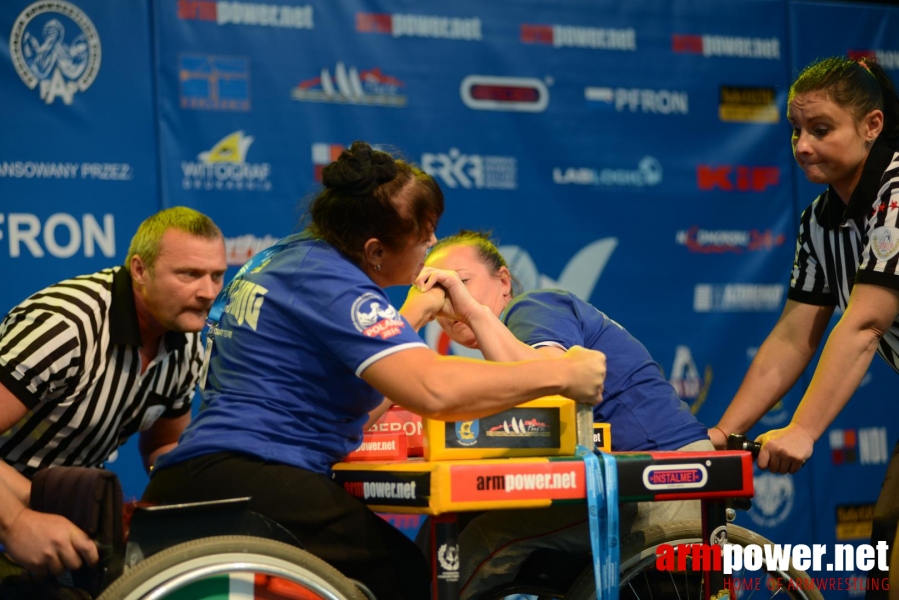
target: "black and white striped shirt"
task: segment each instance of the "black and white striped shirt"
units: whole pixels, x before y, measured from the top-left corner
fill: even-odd
[[[139,349],[141,341],[130,273],[122,266],[63,281],[38,292],[13,309],[0,324],[0,382],[29,409],[24,418],[0,436],[0,456],[30,478],[38,469],[54,465],[99,466],[135,432],[146,430],[159,416],[176,417],[189,411],[203,353],[199,333],[166,333],[155,358],[141,375]]]
[[[899,290],[899,152],[895,152],[879,139],[870,152],[860,180],[847,206],[830,186],[802,214],[788,298],[803,303],[846,308],[854,283],[871,284]],[[890,366],[899,372],[899,321],[895,321],[880,342],[878,352]]]

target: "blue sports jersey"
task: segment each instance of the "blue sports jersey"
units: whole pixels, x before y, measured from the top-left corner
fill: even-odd
[[[650,450],[675,450],[690,443],[708,438],[707,429],[691,413],[688,406],[677,395],[672,385],[667,381],[645,347],[622,327],[596,308],[564,290],[538,290],[519,295],[507,306],[501,318],[518,339],[534,347],[553,345],[566,350],[576,345],[600,351],[606,355],[607,371],[602,402],[594,407],[595,421],[611,423],[613,450],[622,451]]]
[[[378,359],[411,347],[426,347],[421,338],[390,303],[386,295],[364,272],[325,242],[298,237],[270,259],[234,282],[214,337],[202,410],[182,435],[177,448],[160,458],[159,467],[215,452],[235,451],[325,474],[359,444],[369,413],[384,397],[358,376]]]

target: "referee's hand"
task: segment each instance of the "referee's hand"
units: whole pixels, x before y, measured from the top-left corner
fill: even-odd
[[[67,519],[61,516],[24,509],[18,515],[10,524],[4,537],[6,551],[10,557],[23,567],[39,576],[53,575],[60,576],[68,570],[77,570],[85,564],[94,567],[98,562],[98,550],[94,541],[84,532]]]

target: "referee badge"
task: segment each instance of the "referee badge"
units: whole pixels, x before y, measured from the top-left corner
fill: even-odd
[[[893,227],[881,226],[872,231],[870,241],[871,250],[875,257],[880,260],[887,260],[895,256],[899,253],[899,229]]]

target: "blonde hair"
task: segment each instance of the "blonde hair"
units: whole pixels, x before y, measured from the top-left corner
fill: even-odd
[[[140,257],[151,272],[158,256],[162,237],[167,230],[176,229],[201,238],[212,239],[223,238],[223,234],[216,224],[207,216],[193,209],[181,206],[177,206],[159,211],[142,222],[131,241],[129,249],[125,262],[125,267],[129,269],[132,258],[136,255]]]

